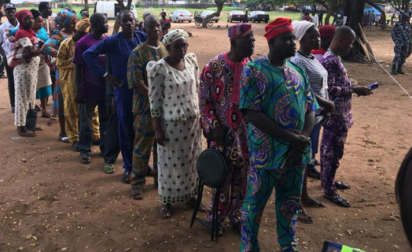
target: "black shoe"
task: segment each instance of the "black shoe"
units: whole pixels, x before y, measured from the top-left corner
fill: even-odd
[[[397,75],[396,66],[394,63],[392,66],[392,69],[391,74],[393,75]]]
[[[72,145],[73,150],[76,152],[80,152],[80,149],[78,141],[75,141]]]
[[[307,168],[307,176],[312,178],[319,179],[320,179],[321,175],[319,171],[315,168],[315,165],[311,164],[309,164]]]
[[[11,113],[15,113],[15,107],[12,107],[11,109]]]
[[[402,66],[399,66],[397,70],[397,74],[404,74],[406,73],[402,71]]]

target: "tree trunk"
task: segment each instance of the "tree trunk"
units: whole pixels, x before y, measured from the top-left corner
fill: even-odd
[[[378,10],[381,14],[384,17],[380,19],[383,20],[383,24],[381,24],[382,29],[385,30],[386,28],[386,14],[384,10],[380,8],[381,7],[370,0],[365,0],[366,4],[367,3]]]
[[[133,0],[128,0],[126,6],[124,6],[124,4],[123,0],[117,0],[117,1],[120,6],[120,12],[121,12],[126,9],[130,9],[132,1]],[[116,17],[116,20],[113,28],[113,32],[112,35],[118,33],[120,28],[120,15]]]
[[[214,13],[208,16],[203,20],[202,24],[202,28],[207,28],[207,24],[209,23],[212,18],[218,16],[219,18],[222,10],[223,10],[224,4],[227,1],[225,0],[215,0],[215,4],[217,5],[217,12]]]
[[[362,36],[362,29],[360,24],[362,24],[364,13],[364,5],[366,0],[348,0],[350,7],[351,11],[349,12],[347,25],[355,31],[357,39],[368,47],[369,45],[366,37]],[[366,61],[364,50],[359,42],[355,41],[352,49],[349,54],[343,57],[346,60],[358,62],[362,62]],[[370,54],[373,55],[371,48],[369,46]]]
[[[88,0],[84,0],[84,8],[88,13],[89,11],[89,5]]]

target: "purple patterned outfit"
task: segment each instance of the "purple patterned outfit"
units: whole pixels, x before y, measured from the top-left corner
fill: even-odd
[[[344,144],[347,138],[348,130],[352,127],[353,123],[351,111],[351,107],[352,87],[345,68],[340,58],[328,50],[324,55],[321,63],[328,72],[328,84],[330,101],[331,100],[335,101],[335,110],[330,119],[324,123],[324,127],[320,150],[321,166],[321,180],[324,194],[330,195],[336,193],[335,178],[336,170],[339,168],[340,162],[344,152]]]
[[[217,127],[222,126],[228,130],[228,135],[233,139],[233,145],[226,147],[225,157],[227,157],[229,173],[227,178],[221,188],[221,192],[219,196],[219,204],[218,208],[219,222],[223,222],[228,215],[231,222],[236,225],[239,221],[240,215],[240,208],[244,200],[247,176],[248,165],[247,158],[248,157],[247,146],[246,126],[239,110],[240,79],[243,67],[247,64],[246,57],[243,62],[231,62],[227,56],[227,53],[223,53],[212,59],[205,67],[201,76],[200,89],[200,106],[202,113],[202,127],[208,134]],[[223,151],[223,147],[212,142],[211,147]],[[212,212],[210,211],[207,218],[209,222],[212,220]],[[212,199],[211,210],[213,206],[214,199]]]

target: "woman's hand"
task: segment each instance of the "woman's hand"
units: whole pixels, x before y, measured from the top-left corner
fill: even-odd
[[[162,145],[160,146],[165,146],[165,140],[166,140],[164,131],[162,131],[164,130],[160,128],[155,130],[155,137],[157,144]]]

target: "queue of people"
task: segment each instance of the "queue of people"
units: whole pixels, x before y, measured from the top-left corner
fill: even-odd
[[[258,234],[261,217],[272,191],[276,191],[275,199],[278,240],[282,251],[299,251],[295,231],[296,222],[313,223],[313,218],[305,211],[306,207],[326,207],[323,203],[311,198],[307,191],[307,175],[321,180],[324,198],[342,207],[350,207],[349,201],[337,193],[337,189],[350,189],[349,185],[335,180],[348,131],[353,124],[351,112],[351,95],[367,96],[372,93],[367,87],[351,87],[346,70],[339,57],[349,52],[355,40],[355,33],[350,27],[323,26],[319,30],[313,22],[278,18],[265,27],[268,55],[252,61],[256,39],[251,24],[241,23],[228,28],[229,51],[213,57],[202,69],[198,64],[196,55],[189,52],[188,33],[180,28],[164,32],[163,27],[171,28],[163,12],[160,20],[155,16],[145,12],[145,18],[136,31],[136,19],[130,10],[121,11],[119,18],[122,31],[111,36],[104,35],[108,32],[107,18],[103,14],[95,13],[79,20],[72,10],[60,10],[51,26],[51,9],[48,3],[40,3],[39,10],[17,10],[13,4],[5,4],[5,10],[8,21],[0,26],[1,54],[8,59],[10,101],[13,109],[18,133],[23,137],[36,137],[36,132],[25,128],[26,113],[34,105],[37,91],[42,103],[42,116],[58,120],[60,127],[59,140],[73,144],[73,150],[80,153],[79,161],[85,165],[91,162],[91,144],[98,143],[104,158],[103,172],[114,174],[117,156],[121,153],[123,158],[123,182],[131,185],[131,198],[142,201],[147,176],[154,176],[160,203],[160,217],[167,219],[173,215],[172,204],[185,203],[194,207],[199,181],[196,166],[197,159],[203,149],[202,131],[210,137],[211,147],[223,153],[227,160],[229,172],[218,196],[218,235],[224,235],[223,223],[227,217],[241,235],[240,251],[259,251]],[[44,105],[52,92],[50,84],[53,84],[53,115],[48,115]],[[317,171],[315,156],[320,140],[321,172]],[[207,212],[208,221],[212,220],[211,208],[201,205],[200,210]],[[300,41],[300,48],[296,53],[296,40]],[[153,168],[148,164],[153,154]],[[321,123],[324,129],[320,138]]]

